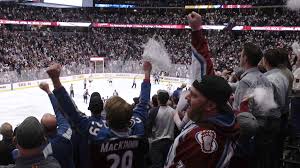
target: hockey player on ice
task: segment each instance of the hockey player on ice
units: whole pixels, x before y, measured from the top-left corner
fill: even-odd
[[[118,92],[115,90],[114,89],[113,96],[118,96]]]
[[[133,82],[132,88],[136,88],[136,77],[134,77]]]
[[[108,80],[109,86],[112,86],[112,79],[111,76]]]
[[[91,87],[91,84],[93,80],[93,78],[92,74],[90,75],[88,81],[89,79],[89,87]]]
[[[86,89],[86,85],[87,81],[85,77],[84,79],[84,89]]]
[[[86,89],[83,95],[84,100],[85,101],[83,102],[87,104],[88,96],[90,96],[88,90],[89,89]]]
[[[70,97],[73,97],[74,99],[74,91],[73,84],[71,84],[70,89]]]
[[[157,72],[154,76],[155,80],[155,84],[159,84],[160,80],[159,72],[158,74]]]

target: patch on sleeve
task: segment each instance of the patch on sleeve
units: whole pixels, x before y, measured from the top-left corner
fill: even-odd
[[[216,135],[215,131],[211,130],[204,130],[197,133],[196,133],[195,137],[197,142],[199,143],[201,147],[201,151],[204,153],[211,153],[215,152],[218,148],[218,145],[216,139]]]
[[[176,168],[186,168],[186,167],[181,160],[177,163]]]

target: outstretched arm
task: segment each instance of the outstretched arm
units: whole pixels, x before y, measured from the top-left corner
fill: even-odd
[[[211,59],[211,54],[208,47],[208,43],[201,29],[202,29],[202,20],[201,16],[197,13],[196,12],[192,12],[192,13],[188,15],[189,24],[192,29],[192,79],[194,80],[199,79],[197,80],[201,80],[204,75],[214,75],[213,63]]]
[[[144,124],[146,122],[148,113],[147,109],[149,101],[150,101],[150,95],[151,89],[150,78],[152,67],[152,66],[149,62],[145,62],[143,66],[144,72],[145,75],[144,80],[141,86],[140,99],[140,100],[136,107],[133,111],[133,115],[140,118]]]
[[[54,86],[54,90],[53,92],[60,105],[60,106],[62,109],[68,116],[71,120],[83,133],[88,133],[88,128],[90,124],[88,118],[84,116],[80,115],[80,111],[77,108],[77,107],[73,101],[70,97],[65,88],[63,87],[59,78],[61,70],[61,66],[58,64],[54,64],[50,66],[47,71],[48,74],[51,79]]]
[[[56,116],[57,124],[58,128],[57,129],[58,136],[59,135],[68,140],[72,139],[71,138],[72,132],[70,125],[63,115],[62,116],[61,109],[57,100],[53,93],[50,91],[48,83],[41,82],[43,83],[40,83],[39,87],[47,93],[51,102],[52,106]]]

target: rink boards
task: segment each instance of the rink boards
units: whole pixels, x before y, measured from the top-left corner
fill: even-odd
[[[135,77],[137,80],[143,79],[144,75],[142,74],[121,73],[120,73],[99,73],[95,74],[92,74],[92,78],[91,76],[90,78],[91,74],[85,74],[69,76],[65,77],[61,77],[61,82],[64,83],[74,82],[86,79],[88,80],[89,78],[96,79],[111,79],[109,78],[116,79],[132,79],[132,81]],[[4,92],[14,90],[20,90],[28,88],[38,87],[39,83],[44,82],[48,82],[50,85],[51,81],[50,79],[45,79],[41,80],[29,81],[15,83],[11,84],[6,84],[0,85],[0,92]],[[161,76],[163,77],[160,77],[160,82],[165,83],[177,83],[175,84],[182,83],[189,83],[188,79],[184,78],[168,77]],[[152,76],[152,80],[154,79]]]

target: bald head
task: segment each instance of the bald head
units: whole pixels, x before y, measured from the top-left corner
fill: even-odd
[[[3,123],[1,126],[0,130],[3,137],[7,138],[11,138],[13,135],[13,130],[12,125],[6,122],[7,123]]]
[[[44,129],[47,132],[45,133],[49,132],[53,132],[56,131],[56,117],[53,115],[49,113],[45,113],[47,114],[44,114],[41,120],[41,124],[43,125]]]

